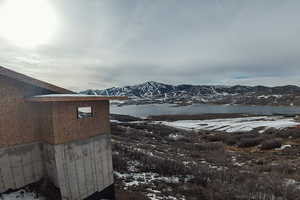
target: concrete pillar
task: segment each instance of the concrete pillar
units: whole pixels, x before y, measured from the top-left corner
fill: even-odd
[[[49,154],[45,157],[50,161],[45,161],[47,164],[46,173],[52,182],[57,184],[61,191],[62,199],[65,200],[81,200],[91,195],[96,192],[100,192],[107,187],[113,184],[113,174],[111,154],[111,149],[110,138],[108,134],[96,136],[84,140],[80,140],[62,144],[52,145],[48,144],[44,154]]]

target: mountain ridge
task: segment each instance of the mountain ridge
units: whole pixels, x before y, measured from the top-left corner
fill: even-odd
[[[114,87],[102,90],[91,90],[91,89],[80,92],[81,94],[98,95],[121,96],[128,96],[130,99],[125,103],[130,104],[163,103],[187,104],[198,103],[229,104],[263,105],[300,105],[300,87],[293,85],[289,85],[269,87],[260,85],[256,86],[236,85],[232,86],[220,85],[200,85],[184,84],[174,85],[151,81],[147,81],[147,82],[135,85],[122,87]]]

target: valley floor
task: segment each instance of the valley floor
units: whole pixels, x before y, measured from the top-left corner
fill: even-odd
[[[281,117],[247,116],[234,116],[234,118],[221,119],[217,116],[204,119],[199,115],[199,121],[186,121],[188,117],[184,116],[182,118],[162,121],[141,121],[137,119],[128,118],[129,122],[125,122],[126,118],[114,118],[112,125],[113,157],[115,172],[115,177],[118,199],[137,199],[149,199],[153,200],[160,199],[172,200],[179,199],[194,200],[198,199],[205,200],[278,200],[295,200],[300,199],[300,132],[299,123],[290,118]],[[246,130],[236,125],[242,123],[250,124]],[[231,131],[233,123],[237,131]],[[186,119],[180,122],[176,120]]]

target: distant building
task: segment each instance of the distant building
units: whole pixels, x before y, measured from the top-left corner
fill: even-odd
[[[66,200],[77,200],[84,199],[91,196],[100,196],[102,191],[107,191],[113,188],[113,176],[112,157],[110,137],[109,106],[109,100],[114,99],[124,99],[125,97],[91,96],[78,95],[73,92],[27,76],[7,69],[0,66],[0,193],[12,189],[17,189],[38,181],[42,179],[48,180],[60,189],[61,199]]]

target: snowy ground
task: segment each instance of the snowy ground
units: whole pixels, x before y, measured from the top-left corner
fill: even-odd
[[[145,187],[150,187],[147,190],[146,195],[149,199],[154,200],[185,200],[184,196],[177,198],[173,196],[169,195],[168,196],[164,196],[161,191],[152,189],[156,188],[155,183],[156,182],[157,184],[157,181],[161,181],[161,183],[174,183],[178,184],[179,182],[179,177],[175,176],[170,177],[160,176],[159,174],[150,172],[146,172],[140,173],[136,172],[124,173],[114,172],[115,176],[119,179],[123,179],[125,183],[125,185],[124,189],[127,190],[129,186],[130,187],[135,186],[148,185]],[[184,180],[188,180],[192,177],[191,176],[187,176]]]
[[[195,129],[202,130],[216,131],[235,132],[245,132],[250,131],[257,128],[262,128],[261,133],[270,128],[281,129],[289,127],[293,127],[299,125],[300,123],[295,121],[293,118],[286,118],[278,116],[262,116],[260,117],[256,117],[234,118],[219,119],[207,120],[182,120],[171,122],[159,122],[172,127],[191,130]]]
[[[41,197],[36,197],[38,196],[34,193],[25,191],[26,190],[21,189],[21,190],[7,194],[3,194],[1,198],[0,196],[0,200],[45,200],[45,198]]]

